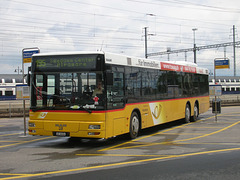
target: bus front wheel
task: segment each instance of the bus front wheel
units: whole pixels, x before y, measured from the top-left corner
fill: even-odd
[[[133,112],[131,116],[130,123],[129,135],[131,139],[133,139],[137,137],[139,132],[140,122],[138,114],[135,112]]]

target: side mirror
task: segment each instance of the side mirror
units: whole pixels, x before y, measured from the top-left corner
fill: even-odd
[[[27,81],[27,85],[30,86],[30,81],[31,77],[30,70],[31,72],[31,67],[28,67]]]
[[[127,104],[128,103],[128,99],[129,98],[125,97],[122,99],[124,104]]]
[[[113,73],[107,73],[106,76],[106,81],[107,85],[113,85]]]

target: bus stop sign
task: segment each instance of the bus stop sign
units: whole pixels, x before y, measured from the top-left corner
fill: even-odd
[[[209,88],[209,95],[212,96],[221,96],[222,94],[222,86],[220,85],[210,85]]]
[[[215,60],[215,69],[223,69],[230,68],[229,61],[228,59],[224,59],[222,60]]]
[[[27,50],[23,50],[23,63],[31,63],[31,59],[33,54],[39,53],[41,51],[38,49],[29,50],[25,49]]]

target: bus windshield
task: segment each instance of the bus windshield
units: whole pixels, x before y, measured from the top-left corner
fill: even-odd
[[[95,109],[104,109],[104,92],[103,73],[100,71],[92,71],[90,72],[70,72],[72,73],[65,72],[55,73],[57,72],[38,73],[34,74],[32,81],[31,88],[31,108],[33,111],[42,109],[47,110],[45,109],[74,110],[86,110],[88,113]]]

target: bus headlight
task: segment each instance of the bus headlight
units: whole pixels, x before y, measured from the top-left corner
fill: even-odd
[[[100,125],[89,125],[89,129],[100,129]]]
[[[36,127],[35,124],[36,123],[29,123],[29,127]]]

